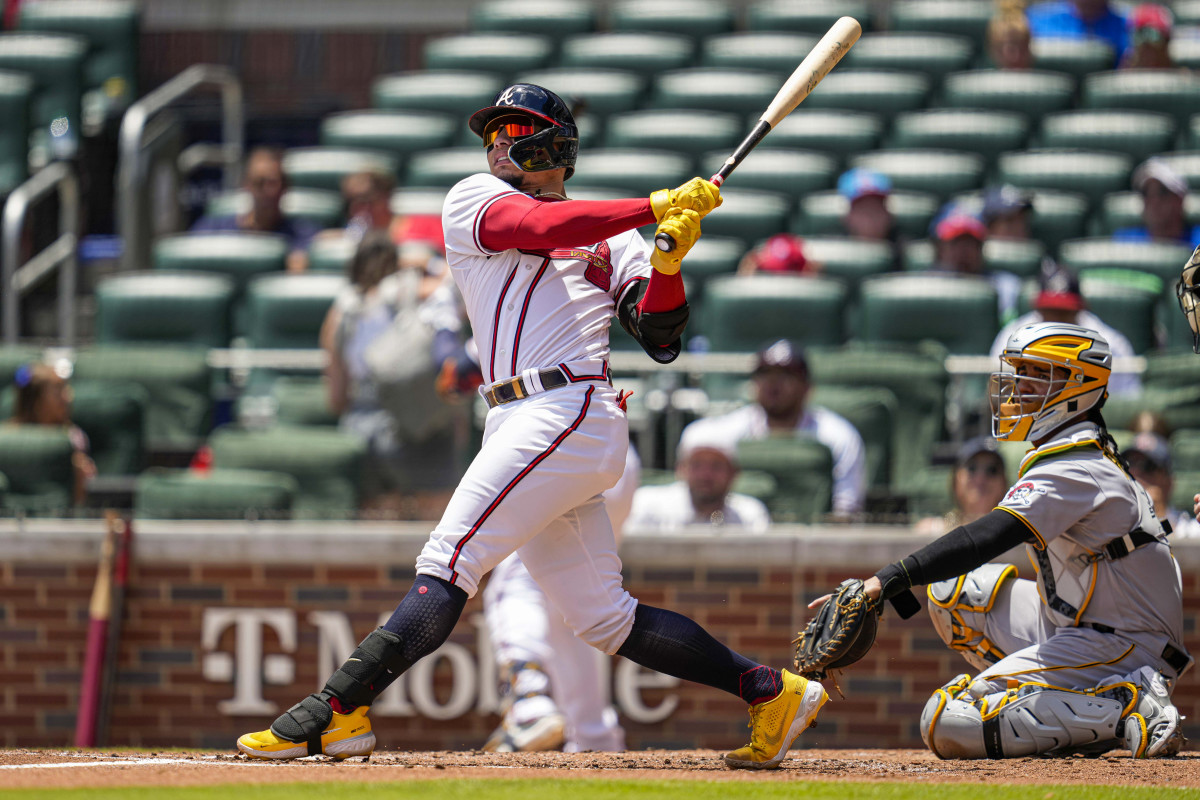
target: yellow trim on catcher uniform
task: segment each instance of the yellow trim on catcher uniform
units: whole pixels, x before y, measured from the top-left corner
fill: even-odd
[[[1066,665],[1042,667],[1008,673],[999,673],[989,674],[986,679],[990,681],[996,678],[1009,677],[1036,673],[1070,669],[1083,669],[1098,666],[1108,666],[1118,663],[1128,657],[1135,650],[1135,645],[1130,645],[1126,651],[1118,657],[1107,661],[1092,662],[1078,665]]]
[[[1038,542],[1034,546],[1041,550],[1045,550],[1046,544],[1045,539],[1031,522],[1018,512],[1009,508],[1002,506],[996,506],[994,510],[999,510],[1004,511],[1014,516],[1025,525],[1036,538]]]
[[[1077,442],[1072,442],[1055,446],[1042,450],[1034,448],[1027,452],[1023,458],[1018,468],[1018,481],[1022,478],[1031,468],[1045,458],[1061,454],[1069,451],[1093,446],[1104,452],[1104,449],[1097,439],[1090,439]]]

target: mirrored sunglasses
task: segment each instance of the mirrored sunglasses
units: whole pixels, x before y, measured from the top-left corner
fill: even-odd
[[[490,147],[502,130],[511,140],[531,135],[543,128],[530,122],[509,122],[484,130],[483,139],[485,147]]]

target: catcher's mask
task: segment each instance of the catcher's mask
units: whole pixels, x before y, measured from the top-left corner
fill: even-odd
[[[475,112],[469,119],[469,128],[484,140],[485,146],[490,147],[500,126],[510,126],[518,135],[509,134],[513,139],[507,156],[519,169],[529,172],[566,168],[565,180],[572,176],[578,151],[578,128],[566,103],[557,94],[534,84],[518,83],[504,89],[495,98],[492,105]]]
[[[1039,440],[1094,407],[1101,407],[1106,397],[1112,361],[1109,345],[1098,332],[1072,324],[1043,322],[1024,326],[1011,335],[1001,355],[1001,371],[992,374],[989,383],[989,396],[993,420],[992,431],[995,439],[1013,441]]]
[[[1177,297],[1182,311],[1193,334],[1193,349],[1195,353],[1200,354],[1200,247],[1197,247],[1183,269],[1176,287]]]

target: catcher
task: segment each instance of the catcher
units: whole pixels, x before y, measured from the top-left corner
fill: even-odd
[[[977,673],[959,675],[932,694],[921,715],[921,735],[932,752],[942,758],[1003,758],[1101,752],[1124,745],[1135,758],[1173,756],[1184,744],[1179,713],[1170,700],[1171,686],[1193,663],[1182,643],[1181,578],[1166,538],[1170,527],[1160,522],[1146,492],[1131,478],[1101,415],[1111,368],[1109,344],[1095,331],[1068,324],[1039,322],[1013,332],[1001,357],[1002,371],[992,375],[989,388],[995,437],[1033,443],[1019,467],[1019,477],[998,507],[980,519],[957,528],[863,582],[844,583],[834,603],[822,596],[809,607],[825,606],[798,640],[797,668],[808,675],[855,661],[869,649],[880,600],[908,596],[908,588],[928,583],[929,609],[937,631],[951,648],[961,652]],[[1036,581],[1018,579],[1013,565],[987,563],[1023,541],[1037,572]]]

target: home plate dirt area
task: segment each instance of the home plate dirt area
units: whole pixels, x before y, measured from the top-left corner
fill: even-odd
[[[377,752],[367,761],[357,757],[340,763],[321,757],[279,763],[251,760],[240,754],[190,751],[156,751],[0,750],[0,785],[10,788],[165,786],[336,781],[399,781],[454,777],[559,778],[579,777],[728,780],[810,781],[814,780],[946,782],[1009,784],[1088,784],[1144,786],[1200,787],[1200,752],[1185,752],[1174,758],[1136,761],[1120,750],[1099,758],[1017,759],[998,761],[941,761],[928,752],[915,750],[800,750],[786,760],[780,770],[772,772],[731,771],[725,768],[719,751],[706,750],[568,754],[564,753],[500,754],[477,752]]]

